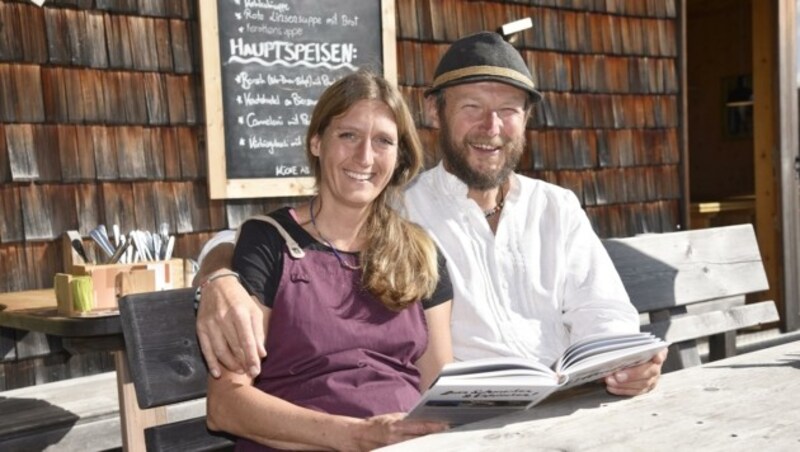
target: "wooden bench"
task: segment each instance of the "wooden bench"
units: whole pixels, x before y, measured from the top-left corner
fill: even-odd
[[[104,450],[119,447],[121,442],[116,380],[114,371],[0,392],[0,450]]]
[[[160,407],[205,397],[207,386],[207,371],[196,337],[194,308],[193,303],[194,289],[181,289],[128,295],[120,299],[119,306],[130,371],[139,405],[141,409]],[[177,422],[156,425],[145,429],[145,440],[148,451],[232,450],[233,442],[230,437],[211,432],[206,428],[205,415]]]
[[[116,375],[113,371],[0,392],[0,451],[56,450],[61,451],[106,450],[116,449],[122,446]],[[205,405],[201,399],[168,407],[166,414],[167,419],[173,422],[205,414]]]
[[[650,331],[672,343],[664,372],[701,364],[696,340],[707,337],[709,341],[709,360],[715,360],[734,355],[736,351],[736,330],[780,320],[773,301],[745,304],[746,295],[766,290],[768,285],[752,225],[739,225],[670,233],[650,234],[627,238],[605,240],[604,243],[620,275],[633,303],[645,319],[642,326],[642,331]]]

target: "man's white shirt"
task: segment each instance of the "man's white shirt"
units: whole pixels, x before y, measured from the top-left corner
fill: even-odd
[[[635,332],[639,330],[638,313],[631,304],[613,264],[574,194],[569,190],[541,181],[514,174],[509,192],[506,196],[496,234],[492,232],[480,207],[467,196],[468,186],[440,165],[422,174],[406,191],[405,206],[407,217],[424,227],[435,239],[446,256],[454,291],[452,326],[454,354],[458,360],[497,356],[518,356],[536,358],[546,364],[554,362],[570,343],[591,334],[603,332]]]

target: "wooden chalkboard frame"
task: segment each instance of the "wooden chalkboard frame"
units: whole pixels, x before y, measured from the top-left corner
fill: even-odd
[[[268,178],[228,178],[226,167],[226,151],[223,108],[223,93],[219,35],[217,0],[207,1],[199,1],[200,29],[202,48],[203,86],[206,127],[206,141],[209,194],[211,199],[229,199],[306,196],[314,194],[314,177]],[[373,0],[380,2],[382,18],[381,39],[382,37],[383,75],[395,86],[397,82],[395,5],[395,0]]]

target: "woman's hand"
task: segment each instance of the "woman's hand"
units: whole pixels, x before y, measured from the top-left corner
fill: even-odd
[[[448,424],[439,422],[412,420],[405,420],[405,413],[392,413],[372,417],[356,422],[349,431],[341,446],[341,450],[352,451],[370,450],[432,433],[442,432],[448,428]]]

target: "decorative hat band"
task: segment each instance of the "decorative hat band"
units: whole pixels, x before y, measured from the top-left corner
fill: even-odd
[[[432,90],[446,83],[463,78],[477,76],[494,76],[503,77],[515,80],[532,89],[535,88],[533,82],[526,76],[514,70],[495,66],[487,66],[471,66],[446,72],[435,78],[431,88]]]

